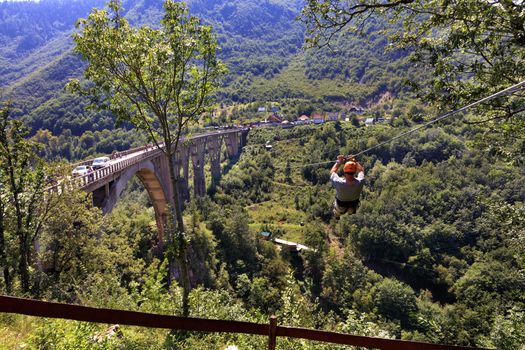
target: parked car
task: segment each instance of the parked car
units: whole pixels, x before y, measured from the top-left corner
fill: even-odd
[[[80,165],[73,169],[72,173],[72,176],[81,176],[86,175],[93,171],[93,170],[90,166],[84,165]]]
[[[108,157],[100,157],[95,159],[94,159],[91,166],[92,166],[93,169],[99,169],[109,165],[110,158]]]

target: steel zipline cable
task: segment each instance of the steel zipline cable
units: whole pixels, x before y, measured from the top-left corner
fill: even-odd
[[[432,120],[422,124],[414,128],[382,142],[378,143],[378,144],[359,152],[352,156],[358,156],[366,153],[381,146],[408,135],[428,126],[451,116],[462,112],[468,109],[489,101],[499,97],[505,96],[516,92],[525,89],[525,80],[521,82],[504,89],[489,96],[483,98],[457,109],[440,116]],[[335,160],[313,163],[290,166],[293,168],[320,165],[331,163]]]

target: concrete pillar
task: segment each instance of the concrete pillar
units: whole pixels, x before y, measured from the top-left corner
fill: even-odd
[[[107,202],[106,188],[105,184],[100,187],[92,191],[92,195],[93,203],[94,206],[102,209],[104,214],[108,213],[112,208],[108,210],[105,205]]]
[[[220,163],[221,159],[220,160],[221,146],[221,139],[219,135],[215,135],[207,138],[207,147],[211,165],[211,170],[212,180],[214,183],[220,179],[221,175]]]
[[[239,146],[238,133],[230,133],[225,136],[225,140],[227,148],[228,155],[231,159],[237,156],[239,152]]]
[[[191,145],[191,155],[193,164],[194,186],[194,195],[197,197],[203,197],[206,193],[205,178],[204,169],[206,140],[202,139]]]
[[[163,184],[163,191],[165,197],[171,205],[175,207],[176,203],[173,203],[173,189],[171,185],[170,175],[169,170],[169,165],[168,158],[162,153],[158,156],[151,160],[154,168],[154,172],[158,178],[159,182]]]

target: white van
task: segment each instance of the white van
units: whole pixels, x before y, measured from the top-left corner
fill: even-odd
[[[100,157],[95,159],[94,159],[92,163],[92,168],[95,169],[99,169],[109,165],[110,158],[108,157]]]

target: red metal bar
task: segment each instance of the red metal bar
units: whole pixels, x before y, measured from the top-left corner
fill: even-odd
[[[408,341],[380,338],[376,338],[339,333],[322,331],[309,329],[277,326],[277,336],[299,338],[323,342],[328,342],[332,343],[359,346],[370,348],[386,350],[471,350],[475,349],[480,350],[489,350],[479,348],[434,344],[419,342]]]
[[[187,318],[165,315],[151,314],[139,312],[106,309],[96,308],[19,298],[4,296],[0,296],[0,312],[14,313],[40,317],[57,318],[61,318],[80,321],[115,324],[120,324],[158,328],[174,329],[191,331],[214,332],[243,333],[250,334],[263,335],[267,336],[269,333],[269,326],[265,324],[259,324],[246,322],[215,320],[192,318]]]
[[[270,318],[269,337],[268,349],[271,350],[275,350],[276,348],[276,340],[277,332],[276,334],[277,326],[277,319],[275,315],[272,315]]]

